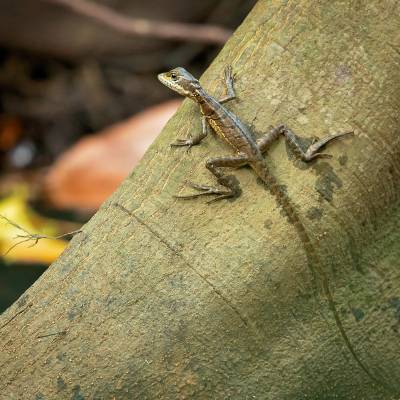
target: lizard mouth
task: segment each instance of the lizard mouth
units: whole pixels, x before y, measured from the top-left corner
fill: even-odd
[[[174,90],[176,90],[174,85],[173,84],[170,80],[166,78],[164,73],[161,73],[157,76],[159,81],[166,86]]]
[[[166,84],[167,81],[165,77],[164,78],[164,73],[161,73],[157,75],[158,80],[159,80],[161,83]]]
[[[175,83],[170,79],[166,77],[164,73],[162,73],[157,75],[158,80],[163,84],[169,88],[180,94],[180,95],[185,96],[187,95],[186,91],[179,85]]]

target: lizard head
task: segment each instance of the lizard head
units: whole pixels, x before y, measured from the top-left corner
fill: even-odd
[[[187,71],[183,67],[178,67],[168,72],[162,73],[158,75],[158,78],[161,83],[183,96],[188,97],[193,97],[196,91],[201,88],[199,81],[195,78]]]

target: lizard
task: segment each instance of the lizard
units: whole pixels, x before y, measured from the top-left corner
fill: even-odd
[[[237,116],[223,105],[236,97],[233,82],[232,66],[226,66],[224,73],[226,94],[223,98],[218,100],[206,92],[198,80],[182,67],[178,67],[158,75],[159,82],[181,95],[192,100],[199,105],[202,117],[202,129],[200,133],[184,139],[179,139],[170,146],[185,146],[189,149],[193,146],[198,145],[207,135],[210,128],[236,151],[236,155],[208,159],[205,164],[206,168],[214,175],[217,180],[219,187],[187,182],[197,193],[173,196],[182,199],[192,199],[196,197],[207,195],[216,195],[210,202],[218,200],[238,197],[241,193],[239,182],[233,175],[226,175],[221,169],[225,167],[237,168],[248,165],[263,182],[274,197],[289,221],[295,228],[305,250],[309,266],[312,272],[316,270],[319,274],[322,288],[340,334],[346,346],[361,369],[374,381],[382,385],[370,371],[357,354],[345,330],[334,301],[327,275],[323,268],[318,254],[308,232],[297,211],[295,206],[278,181],[270,172],[263,155],[269,148],[274,141],[283,136],[296,155],[304,162],[309,162],[318,158],[332,156],[319,151],[326,145],[336,139],[352,134],[353,131],[329,135],[314,142],[304,151],[296,135],[286,126],[282,124],[273,128],[266,134],[258,139]]]

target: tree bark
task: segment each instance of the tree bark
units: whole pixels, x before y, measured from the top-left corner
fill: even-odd
[[[400,212],[399,199],[400,157],[399,106],[400,67],[399,2],[392,0],[362,2],[322,0],[280,1],[260,1],[201,79],[206,89],[219,96],[224,92],[220,80],[225,64],[233,64],[238,100],[228,107],[259,133],[283,121],[304,139],[354,129],[355,137],[334,143],[327,150],[335,157],[306,165],[293,159],[282,139],[267,154],[268,164],[294,202],[320,256],[340,318],[358,356],[368,368],[374,380],[361,370],[343,342],[317,276],[310,271],[303,245],[270,194],[247,168],[235,172],[242,185],[243,195],[235,201],[222,201],[207,205],[203,199],[184,201],[173,198],[173,194],[189,192],[183,181],[213,182],[203,163],[208,156],[230,154],[231,149],[211,136],[189,153],[168,146],[177,136],[184,137],[200,129],[198,107],[187,100],[167,125],[140,164],[72,242],[57,262],[0,319],[0,399],[396,399],[400,392],[400,281],[399,266]]]

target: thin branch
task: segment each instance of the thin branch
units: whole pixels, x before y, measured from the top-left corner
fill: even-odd
[[[47,239],[54,240],[61,239],[68,236],[72,236],[83,231],[80,229],[63,234],[55,236],[49,236],[41,234],[35,234],[31,233],[21,226],[15,222],[11,220],[5,216],[0,214],[0,218],[8,221],[6,222],[25,233],[22,235],[16,235],[14,239],[21,239],[16,243],[11,246],[3,255],[4,256],[11,252],[14,248],[21,244],[26,242],[33,241],[33,243],[28,247],[32,247],[37,244],[39,240],[43,239]]]
[[[68,330],[62,330],[62,331],[46,334],[36,336],[36,338],[40,339],[41,338],[46,338],[51,336],[62,335],[66,335],[67,331]]]
[[[127,17],[109,8],[102,5],[84,0],[43,0],[51,3],[63,6],[73,11],[78,14],[91,18],[119,32],[131,35],[151,37],[174,40],[199,42],[206,43],[224,44],[231,35],[233,31],[214,25],[209,25],[191,24],[160,21],[137,18]]]
[[[16,317],[24,312],[33,305],[33,303],[29,303],[27,306],[20,310],[15,314],[1,326],[0,325],[0,330],[1,330],[13,321]]]

